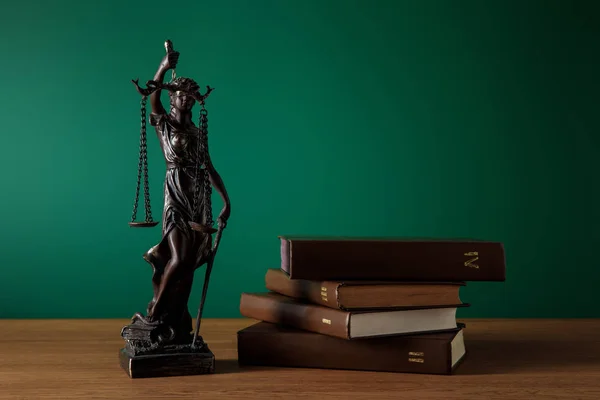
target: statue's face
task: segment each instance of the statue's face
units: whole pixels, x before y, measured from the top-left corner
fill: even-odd
[[[173,106],[182,111],[190,111],[195,103],[195,99],[190,95],[185,92],[178,91],[173,94]]]

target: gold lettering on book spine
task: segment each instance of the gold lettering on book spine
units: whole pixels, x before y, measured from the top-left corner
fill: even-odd
[[[408,353],[408,360],[409,362],[420,363],[424,363],[424,352],[411,351],[409,352]]]
[[[323,286],[321,288],[321,297],[323,301],[327,302],[328,299],[327,294],[327,288]]]
[[[478,256],[478,252],[474,251],[472,252],[468,252],[464,253],[464,255],[471,258],[465,261],[464,264],[465,267],[469,267],[477,269],[479,269],[479,265],[475,263],[479,258]]]
[[[323,318],[322,321],[325,325],[326,324],[331,325],[331,320]]]

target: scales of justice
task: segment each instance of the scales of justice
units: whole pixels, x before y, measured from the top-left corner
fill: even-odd
[[[174,51],[172,41],[166,40],[165,45],[166,52],[153,79],[146,82],[146,88],[140,87],[137,79],[132,81],[141,96],[141,123],[137,185],[130,227],[155,227],[159,222],[152,219],[149,195],[146,130],[146,102],[150,98],[151,112],[149,120],[155,131],[166,162],[166,172],[164,184],[164,205],[162,219],[162,239],[142,256],[151,265],[153,294],[145,313],[136,313],[129,324],[122,328],[121,334],[126,346],[120,350],[120,363],[131,378],[214,373],[215,358],[200,334],[200,325],[211,272],[222,233],[230,214],[230,203],[226,189],[212,162],[208,149],[208,122],[205,101],[213,89],[207,86],[204,95],[200,91],[200,87],[193,79],[175,76],[179,52]],[[203,288],[195,326],[187,306],[195,270],[206,264]],[[212,212],[211,196],[213,186],[224,201],[215,229]],[[145,221],[136,221],[142,179],[144,184]],[[170,103],[167,111],[161,102],[161,91],[168,91]],[[197,126],[193,123],[192,107],[199,103],[199,118]],[[164,82],[165,74],[172,70],[170,82]]]

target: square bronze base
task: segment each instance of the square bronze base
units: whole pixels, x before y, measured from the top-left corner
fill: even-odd
[[[205,346],[203,352],[193,352],[143,355],[133,356],[124,349],[121,349],[119,355],[121,367],[126,371],[130,378],[142,378],[193,375],[209,374],[214,373],[215,363],[215,358],[213,353]]]

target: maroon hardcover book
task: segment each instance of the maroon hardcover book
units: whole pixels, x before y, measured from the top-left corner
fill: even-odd
[[[461,327],[449,332],[404,336],[400,336],[352,341],[264,322],[259,322],[237,332],[238,362],[242,365],[251,365],[283,367],[357,370],[387,372],[433,374],[451,374],[465,357],[467,353]]]
[[[505,281],[505,253],[503,243],[470,239],[371,238],[280,236],[281,268],[291,279],[300,279],[320,281],[379,280],[414,281]]]
[[[328,307],[343,310],[360,310],[397,309],[415,307],[436,307],[462,304],[459,294],[459,289],[466,284],[462,282],[418,282],[396,281],[311,281],[299,279],[290,279],[288,275],[280,269],[268,269],[265,275],[265,285],[268,290],[293,298]]]
[[[346,339],[369,338],[396,335],[451,330],[457,328],[456,317],[457,308],[469,306],[465,304],[434,308],[410,308],[399,310],[373,311],[346,311],[300,301],[286,296],[271,292],[263,293],[242,293],[240,303],[240,313],[245,317],[266,322],[289,326],[314,332]]]

